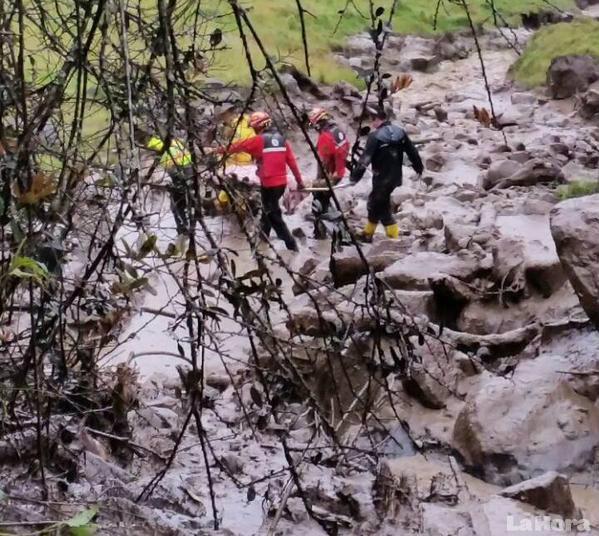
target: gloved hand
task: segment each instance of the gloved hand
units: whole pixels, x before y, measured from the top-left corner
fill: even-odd
[[[305,189],[306,187],[304,183],[302,182],[298,182],[297,187],[298,191],[301,191]]]

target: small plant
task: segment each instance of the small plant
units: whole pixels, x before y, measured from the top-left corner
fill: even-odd
[[[565,185],[558,187],[558,195],[561,200],[565,200],[575,198],[582,197],[599,193],[599,181],[577,180]]]

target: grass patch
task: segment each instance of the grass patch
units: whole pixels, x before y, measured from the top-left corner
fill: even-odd
[[[545,84],[547,70],[554,58],[563,55],[584,55],[588,54],[599,57],[599,21],[587,17],[571,23],[562,23],[544,28],[537,32],[520,58],[511,69],[511,75],[519,82],[528,87],[533,87]]]
[[[326,83],[332,83],[342,80],[356,82],[355,74],[337,63],[331,52],[332,48],[340,45],[350,36],[367,30],[370,25],[368,0],[354,0],[355,7],[349,7],[340,23],[339,10],[346,2],[324,2],[320,0],[303,0],[302,4],[314,17],[307,15],[306,20],[313,74],[316,80]],[[249,14],[267,48],[271,53],[300,67],[304,65],[300,23],[295,2],[291,0],[249,0],[244,3],[249,9]],[[403,0],[399,2],[393,22],[393,30],[407,34],[431,35],[463,29],[469,25],[463,8],[446,2],[438,14],[436,30],[434,26],[436,2],[432,0]],[[243,82],[247,80],[247,69],[240,65],[241,44],[237,36],[236,29],[230,17],[225,16],[218,19],[226,33],[226,44],[232,48],[217,58],[214,75],[231,82]],[[547,9],[547,3],[542,0],[496,0],[495,4],[498,11],[512,24],[519,24],[520,13]],[[472,0],[470,4],[473,18],[478,23],[493,24],[493,15],[486,0]],[[574,6],[574,0],[553,0],[553,4],[560,8],[570,8]],[[223,2],[216,2],[221,7],[213,9],[215,14],[226,15],[227,9]],[[375,4],[389,8],[392,3],[387,0],[380,0]],[[259,66],[263,66],[263,61],[258,61]]]
[[[592,181],[576,180],[578,181],[573,181],[566,185],[563,185],[559,187],[557,192],[560,199],[564,200],[592,195],[599,194],[599,181]]]

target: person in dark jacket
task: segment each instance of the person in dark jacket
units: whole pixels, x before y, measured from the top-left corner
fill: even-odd
[[[402,185],[402,169],[404,152],[418,175],[423,174],[424,168],[420,155],[404,129],[390,121],[388,112],[380,111],[374,124],[374,130],[369,134],[365,148],[359,161],[352,171],[350,181],[354,184],[361,180],[367,168],[371,165],[373,174],[372,189],[368,201],[368,221],[364,230],[364,239],[372,239],[379,223],[383,223],[388,238],[399,238],[399,229],[392,214],[390,197],[394,189]]]
[[[324,172],[319,165],[318,180],[325,185],[324,176],[325,171],[334,186],[344,178],[346,171],[346,161],[350,147],[349,141],[346,135],[333,120],[329,112],[321,108],[315,108],[310,113],[308,118],[311,127],[315,129],[319,134],[317,145],[317,151],[324,168]],[[314,217],[314,237],[321,240],[327,236],[321,220],[322,216],[328,212],[332,196],[330,191],[314,192],[312,207],[312,213]]]
[[[225,148],[217,149],[218,153],[229,155],[240,153],[250,154],[257,163],[257,172],[261,185],[262,207],[261,228],[263,235],[267,238],[270,234],[271,229],[274,229],[278,237],[284,241],[289,250],[298,251],[298,246],[296,240],[291,234],[283,218],[280,204],[280,200],[287,188],[287,166],[291,169],[300,190],[305,188],[295,155],[290,145],[279,131],[272,127],[271,117],[266,112],[255,112],[250,116],[249,125],[255,131],[256,135],[247,139],[236,142]]]

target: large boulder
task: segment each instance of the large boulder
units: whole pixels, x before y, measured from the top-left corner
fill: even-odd
[[[557,205],[551,212],[551,230],[562,265],[580,300],[582,306],[596,327],[599,328],[599,194],[587,197],[568,200]]]
[[[513,174],[502,178],[500,173],[497,172],[491,175],[487,174],[483,181],[483,187],[488,190],[495,188],[501,189],[516,186],[533,186],[537,184],[555,182],[561,183],[565,181],[565,177],[561,169],[551,162],[540,159],[534,159],[521,166],[515,163],[519,168]],[[505,164],[506,168],[509,165]]]
[[[342,251],[334,254],[331,258],[330,265],[331,272],[334,280],[335,286],[339,287],[354,283],[371,270],[376,273],[382,271],[386,268],[394,263],[409,251],[411,245],[411,241],[401,239],[399,240],[384,240],[377,242],[370,246],[361,246],[362,250],[367,262],[365,264],[362,257],[354,246],[350,246],[344,247]]]
[[[472,255],[454,255],[432,252],[419,252],[405,257],[391,265],[382,272],[381,279],[393,288],[409,290],[430,290],[430,279],[442,274],[450,275],[464,281],[470,281],[476,276],[480,269],[479,261]]]
[[[402,384],[406,392],[416,399],[425,407],[431,409],[444,409],[451,396],[462,397],[465,391],[462,384],[471,373],[475,373],[474,364],[470,363],[470,370],[465,372],[465,361],[469,360],[466,355],[432,338],[427,338],[425,344],[421,346],[417,345],[417,340],[412,341],[416,358],[410,361],[406,375],[402,380]]]
[[[534,361],[521,362],[512,378],[490,376],[482,379],[478,391],[472,392],[456,421],[453,437],[454,446],[468,466],[475,468],[483,473],[485,480],[501,485],[511,485],[550,471],[570,473],[587,467],[599,445],[599,409],[588,399],[576,393],[561,373],[542,366]]]
[[[533,505],[541,510],[556,514],[568,518],[573,518],[576,513],[576,508],[572,496],[568,480],[565,476],[552,471],[538,477],[534,478],[504,489],[500,493],[501,496],[524,502]]]
[[[547,73],[547,81],[551,94],[554,99],[558,99],[569,98],[580,92],[586,91],[591,84],[599,80],[599,63],[597,59],[589,55],[571,55],[567,56],[559,56],[552,61]]]
[[[499,160],[491,164],[487,172],[484,176],[482,182],[482,188],[489,189],[502,180],[511,176],[518,172],[522,167],[521,163],[511,160],[506,159],[504,160]]]

